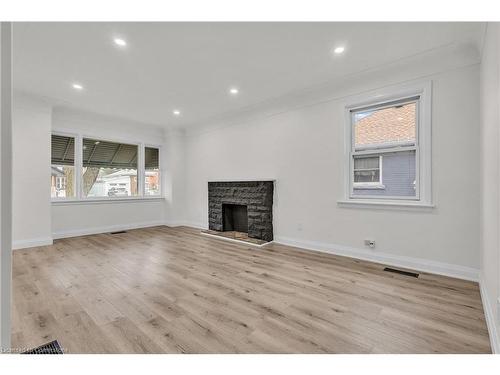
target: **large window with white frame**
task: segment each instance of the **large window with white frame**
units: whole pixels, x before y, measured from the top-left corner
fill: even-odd
[[[52,134],[51,196],[54,200],[123,199],[157,196],[161,196],[160,167],[160,147],[122,142],[115,142],[94,137],[83,137],[76,135]]]
[[[387,95],[385,99],[378,96],[370,102],[365,99],[361,105],[347,106],[348,119],[347,128],[348,155],[347,153],[348,172],[346,184],[348,201],[373,203],[377,201],[399,203],[430,204],[430,115],[429,90],[424,87],[412,91],[394,95]]]

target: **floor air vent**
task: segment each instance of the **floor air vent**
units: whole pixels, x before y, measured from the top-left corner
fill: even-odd
[[[22,353],[23,354],[63,354],[63,352],[57,340],[53,341]]]
[[[117,234],[121,234],[126,233],[128,232],[124,230],[122,231],[111,232],[109,233],[113,235]]]
[[[389,272],[401,274],[407,276],[418,278],[419,276],[419,274],[417,273],[406,271],[396,269],[387,267],[383,269],[385,270],[383,271]]]

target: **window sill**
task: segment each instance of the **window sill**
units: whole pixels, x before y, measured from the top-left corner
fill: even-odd
[[[162,201],[166,198],[162,196],[152,196],[150,197],[140,197],[118,198],[97,198],[81,199],[53,200],[51,201],[52,205],[75,205],[98,204],[126,203],[137,203],[149,201]]]
[[[435,205],[426,203],[418,202],[405,201],[389,200],[379,200],[369,199],[371,200],[363,199],[353,199],[351,200],[341,200],[337,201],[338,207],[351,208],[383,209],[406,210],[411,210],[432,211],[435,207]]]

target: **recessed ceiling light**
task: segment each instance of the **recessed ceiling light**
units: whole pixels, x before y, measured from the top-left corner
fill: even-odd
[[[239,93],[239,89],[235,87],[231,87],[229,91],[231,95],[237,95]]]
[[[178,116],[182,113],[178,110],[173,110],[173,114],[176,116]]]
[[[124,39],[120,38],[114,38],[113,40],[116,45],[120,47],[124,47],[128,44],[127,43]]]
[[[335,54],[341,54],[345,51],[345,47],[343,46],[339,46],[335,48],[334,51]]]
[[[77,83],[73,83],[72,86],[75,90],[83,90],[83,86],[81,84]]]

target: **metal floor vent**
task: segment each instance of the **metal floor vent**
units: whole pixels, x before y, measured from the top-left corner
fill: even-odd
[[[53,341],[22,353],[23,354],[63,354],[63,352],[57,340]]]
[[[110,232],[111,235],[120,234],[127,233],[127,231],[125,230],[121,230],[123,231]]]
[[[407,276],[418,278],[419,276],[419,274],[417,273],[406,271],[396,269],[387,267],[383,269],[385,270],[383,271],[389,272],[401,274]]]

